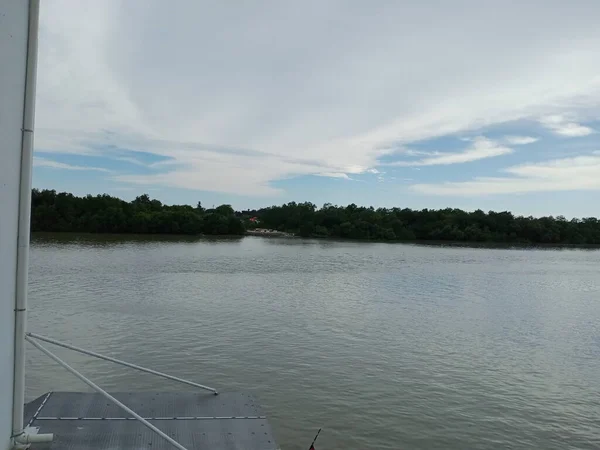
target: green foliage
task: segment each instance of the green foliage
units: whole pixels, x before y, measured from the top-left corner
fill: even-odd
[[[243,235],[245,231],[242,221],[236,217],[230,205],[221,205],[211,213],[206,213],[199,201],[196,208],[188,205],[163,205],[160,201],[152,199],[146,194],[139,196],[130,203],[105,194],[95,196],[77,197],[67,193],[57,193],[53,190],[41,190],[33,189],[32,194],[32,203],[31,226],[32,231],[65,231],[103,233],[139,233],[176,234]]]
[[[391,241],[405,241],[422,240],[546,244],[600,244],[600,221],[593,218],[567,220],[563,217],[515,217],[511,212],[484,212],[480,210],[469,212],[449,208],[441,210],[413,210],[412,209],[360,207],[354,204],[343,207],[326,204],[319,210],[311,203],[292,203],[241,213],[260,218],[261,227],[296,233],[301,236],[328,237],[351,239]]]
[[[449,208],[441,210],[360,207],[354,204],[346,206],[324,205],[319,209],[311,202],[298,203],[294,202],[256,210],[237,212],[229,205],[222,205],[205,211],[200,202],[194,207],[187,205],[164,205],[144,194],[129,202],[107,195],[77,197],[68,193],[57,193],[53,190],[41,190],[33,189],[31,223],[32,231],[65,231],[107,233],[150,233],[228,235],[243,235],[247,227],[258,227],[288,232],[307,237],[328,237],[363,240],[404,241],[424,240],[548,244],[600,244],[600,220],[589,218],[566,220],[563,216],[538,218],[515,216],[509,212],[484,212],[480,210],[469,212]],[[249,220],[255,217],[259,219],[258,225]]]
[[[309,237],[313,235],[315,230],[315,228],[313,222],[304,222],[300,224],[298,234],[302,237]]]
[[[227,217],[234,216],[235,212],[231,206],[226,204],[224,205],[219,206],[213,211],[217,214]]]

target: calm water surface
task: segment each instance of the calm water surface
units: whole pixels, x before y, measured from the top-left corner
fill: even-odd
[[[226,390],[241,390],[259,397],[283,450],[307,449],[316,429],[323,426],[317,449],[600,449],[600,252],[580,250],[519,250],[452,248],[283,239],[177,240],[36,236],[31,247],[29,330]],[[57,351],[77,368],[109,390],[156,390],[181,389],[170,382],[72,353]],[[28,395],[30,399],[50,390],[87,390],[85,386],[31,347],[28,352]]]

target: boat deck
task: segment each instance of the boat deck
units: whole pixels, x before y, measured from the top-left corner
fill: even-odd
[[[266,418],[252,396],[239,393],[223,393],[219,394],[191,392],[164,392],[158,393],[136,392],[132,393],[110,393],[116,398],[188,449],[235,450],[277,450],[277,446]],[[30,449],[91,450],[118,449],[136,449],[169,450],[175,447],[98,393],[50,392],[27,404],[25,408],[25,424],[39,428],[39,433],[55,433],[52,444],[33,444]]]

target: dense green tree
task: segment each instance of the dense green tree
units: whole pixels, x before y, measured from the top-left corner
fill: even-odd
[[[345,206],[336,206],[326,203],[319,210],[311,203],[291,203],[240,213],[245,216],[255,216],[259,218],[262,227],[295,233],[301,236],[328,237],[351,239],[397,241],[423,240],[545,244],[600,244],[600,221],[594,218],[575,219],[568,221],[563,217],[517,217],[509,212],[485,212],[481,210],[470,212],[449,208],[438,210],[416,210],[396,208],[384,208],[362,207],[352,204]]]
[[[209,213],[204,216],[203,227],[202,233],[212,235],[223,235],[228,234],[229,227],[229,223],[228,218],[219,214],[213,213]]]
[[[199,201],[196,208],[189,205],[164,205],[159,201],[151,198],[146,194],[137,197],[130,203],[108,195],[87,196],[82,198],[65,193],[57,193],[53,190],[41,190],[33,189],[32,194],[32,204],[31,227],[32,231],[67,231],[101,233],[141,233],[182,234],[241,235],[246,232],[241,218],[235,217],[231,205],[222,205],[216,208],[214,214],[207,214]]]
[[[129,202],[107,195],[78,197],[68,193],[33,189],[31,223],[32,231],[65,231],[107,233],[169,233],[173,234],[242,235],[247,228],[259,227],[288,232],[307,237],[328,237],[365,240],[398,241],[429,240],[545,244],[600,244],[600,221],[594,217],[568,220],[561,216],[540,218],[516,216],[509,212],[485,212],[481,210],[470,212],[449,208],[441,210],[361,207],[356,205],[338,206],[327,203],[320,208],[309,202],[299,203],[293,202],[261,209],[235,212],[231,205],[221,205],[206,211],[199,201],[195,207],[188,205],[165,205],[145,194]]]
[[[304,222],[300,224],[298,234],[303,237],[309,237],[313,235],[315,231],[315,227],[313,223],[314,222]]]

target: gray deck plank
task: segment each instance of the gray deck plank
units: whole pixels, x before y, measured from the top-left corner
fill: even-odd
[[[251,395],[235,393],[209,394],[193,392],[155,393],[140,392],[111,394],[145,418],[162,418],[149,421],[189,449],[238,450],[277,450],[277,446],[270,427],[260,408]],[[55,433],[55,438],[51,445],[33,445],[31,450],[58,449],[104,450],[109,449],[142,449],[165,450],[173,448],[169,443],[135,420],[125,420],[129,415],[96,393],[53,392],[40,410],[45,395],[27,404],[25,410],[26,424],[38,413],[31,426],[39,427],[39,433]]]

